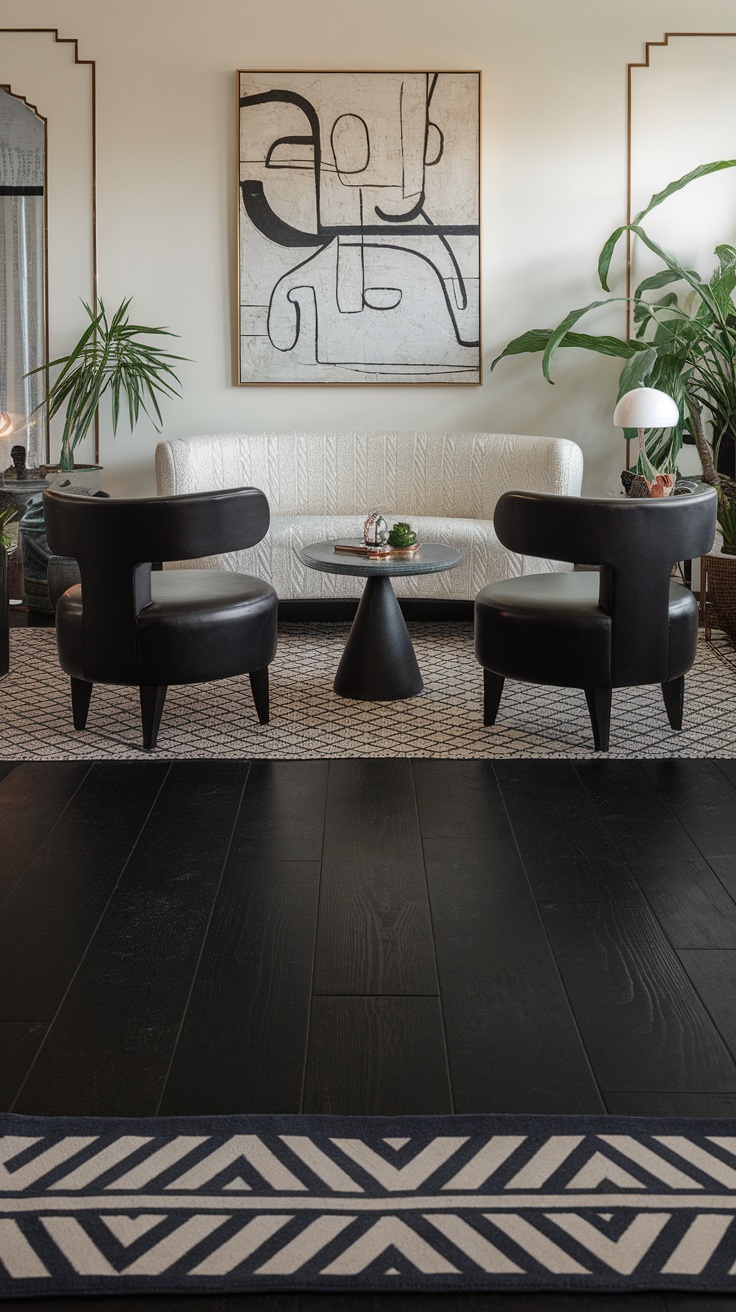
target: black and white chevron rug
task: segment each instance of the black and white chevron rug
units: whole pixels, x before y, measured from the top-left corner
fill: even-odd
[[[0,1296],[315,1290],[528,1291],[678,1290],[736,1292],[736,1122],[602,1117],[481,1116],[369,1118],[271,1116],[128,1120],[7,1117],[0,1118]]]
[[[426,688],[419,697],[392,703],[357,702],[336,696],[331,688],[349,628],[342,624],[289,624],[281,626],[276,660],[271,668],[271,724],[258,725],[247,678],[169,689],[156,751],[157,759],[280,759],[378,757],[485,759],[502,758],[587,758],[595,756],[585,697],[581,691],[507,682],[497,723],[491,730],[482,724],[482,670],[474,658],[472,626],[462,623],[419,623],[410,626]],[[59,669],[53,629],[12,629],[10,674],[0,682],[0,760],[139,759],[147,756],[141,745],[137,690],[99,684],[94,690],[86,731],[76,734],[72,726],[68,678]],[[658,685],[614,692],[610,754],[611,758],[733,757],[736,734],[736,651],[723,634],[715,633],[711,643],[700,641],[696,663],[686,682],[685,725],[681,733],[670,730]]]

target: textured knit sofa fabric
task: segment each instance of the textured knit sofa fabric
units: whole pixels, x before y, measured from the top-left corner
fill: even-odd
[[[270,580],[281,599],[359,596],[364,581],[309,570],[298,560],[297,549],[311,542],[360,536],[365,516],[376,508],[390,520],[409,520],[421,540],[455,545],[464,556],[458,569],[422,578],[400,578],[394,581],[398,595],[454,600],[472,600],[483,586],[498,579],[570,567],[513,552],[500,545],[492,524],[495,504],[505,491],[520,490],[566,495],[581,493],[583,454],[574,442],[552,438],[490,433],[432,432],[326,432],[322,431],[198,436],[161,442],[156,449],[157,490],[165,496],[254,485],[266,493],[271,512],[271,526],[263,541],[254,548],[197,562],[205,567],[226,568]]]

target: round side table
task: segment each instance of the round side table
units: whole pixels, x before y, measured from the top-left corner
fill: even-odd
[[[319,571],[367,578],[366,583],[334,681],[334,691],[341,696],[361,700],[390,701],[416,696],[423,690],[423,681],[411,640],[390,577],[435,573],[454,568],[461,564],[462,554],[454,548],[435,543],[424,543],[413,556],[370,558],[336,551],[333,541],[308,545],[296,553],[304,565]]]

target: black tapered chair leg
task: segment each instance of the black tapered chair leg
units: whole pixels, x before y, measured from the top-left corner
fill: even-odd
[[[259,722],[263,724],[269,723],[270,716],[269,707],[269,671],[267,667],[250,672],[249,676],[253,698]]]
[[[585,693],[593,731],[595,750],[605,752],[609,751],[610,721],[611,717],[612,689],[608,687],[585,688]]]
[[[676,730],[682,729],[684,704],[684,676],[679,677],[661,684],[668,719],[671,727]]]
[[[491,726],[495,724],[504,685],[504,678],[484,668],[484,725]]]
[[[75,730],[83,730],[86,726],[88,712],[94,683],[71,677],[71,690],[73,721]]]
[[[143,745],[145,749],[155,749],[159,728],[167,691],[167,685],[142,685],[139,687],[143,735]]]

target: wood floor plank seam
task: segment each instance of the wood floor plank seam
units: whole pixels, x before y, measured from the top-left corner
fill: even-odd
[[[734,1045],[733,1036],[729,1037],[725,1032],[712,1005],[704,995],[696,979],[688,968],[687,957],[697,954],[699,958],[706,953],[716,953],[720,956],[724,956],[728,951],[733,954],[734,950],[712,948],[714,949],[685,949],[677,954],[683,968],[696,993],[707,1013],[714,1027],[720,1036],[725,1046],[736,1063],[736,1052]]]
[[[356,993],[334,992],[320,992],[314,991],[311,996],[314,998],[394,998],[419,998],[423,997],[434,998],[441,998],[441,991],[429,992],[402,993],[388,992],[375,993],[365,992]]]
[[[664,785],[671,783],[668,778],[663,778],[663,767],[674,766],[678,767],[677,775],[691,778],[695,767],[704,767],[708,770],[715,770],[720,781],[724,783],[729,795],[736,791],[736,786],[727,771],[720,768],[718,761],[714,758],[697,759],[693,758],[671,759],[642,759],[641,767],[649,780],[672,811],[672,805],[668,801]],[[736,855],[733,833],[726,852],[707,852],[702,845],[703,839],[699,839],[691,827],[688,816],[678,811],[674,813],[703,858],[708,862],[709,856]],[[714,831],[720,827],[717,823],[718,818],[711,815],[702,832],[709,842]],[[736,815],[736,805],[732,811]]]
[[[571,998],[554,951],[546,925],[529,875],[507,805],[501,780],[494,766],[494,771],[501,800],[513,838],[521,865],[535,906],[543,935],[552,958],[561,989],[567,1002],[568,1010],[586,1060],[591,1079],[598,1092],[602,1105],[605,1106],[602,1091],[576,1014],[572,1004]]]
[[[622,862],[640,890],[662,930],[676,953],[682,950],[695,950],[702,951],[731,949],[705,945],[691,948],[683,948],[683,944],[675,942],[660,914],[656,904],[637,873],[637,866],[630,861],[616,840],[616,834],[610,817],[602,814],[597,807],[601,820],[601,824],[605,827],[610,839],[621,853]],[[707,869],[713,875],[733,906],[734,916],[736,916],[736,898],[724,881],[714,863],[717,858],[709,858],[704,855],[665,795],[656,786],[649,776],[642,770],[643,775],[651,786],[655,787],[664,809],[672,818],[673,823],[681,828],[695,848],[697,853]],[[577,762],[574,766],[575,772],[596,806],[595,799],[590,789],[587,772]]]
[[[322,883],[326,830],[326,820],[329,790],[329,781],[331,762],[328,762],[326,785],[324,791],[322,818],[322,841],[320,855],[320,869],[317,890],[317,908],[315,921],[310,981],[307,1008],[306,1035],[303,1056],[301,1085],[299,1099],[299,1111],[303,1114],[306,1085],[308,1072],[309,1052],[312,1030],[312,1004],[315,996],[314,987],[317,947],[320,924]]]
[[[74,972],[68,983],[54,1016],[48,1024],[44,1037],[27,1071],[24,1079],[9,1110],[14,1109],[52,1031],[55,1021],[62,1010],[66,999],[81,969],[97,933],[130,862],[163,789],[172,768],[170,764],[162,776],[161,783],[154,797],[112,889],[99,916],[94,929],[81,956]]]
[[[405,758],[378,759],[354,758],[331,762],[328,780],[314,987],[324,993],[341,992],[413,993],[438,990],[435,949],[430,924],[426,877],[411,761]]]
[[[631,903],[578,902],[562,922],[555,926],[556,905],[548,903],[542,907],[563,973],[570,975],[570,990],[583,1033],[588,1033],[590,1058],[598,1073],[599,1087],[611,1093],[638,1092],[657,1076],[648,1069],[656,1051],[657,1071],[669,1065],[668,1085],[671,1093],[704,1093],[701,1081],[716,1078],[719,1093],[736,1094],[736,1060],[679,954],[673,949],[654,913],[646,906],[646,915],[631,917]],[[602,1043],[601,1012],[607,1006],[606,1037]],[[703,1063],[712,1062],[710,1074],[703,1075]],[[628,1084],[618,1083],[624,1068]],[[598,952],[597,976],[592,962]],[[646,1032],[650,1042],[642,1042]]]
[[[714,761],[721,773],[734,790],[736,793],[736,783],[731,776],[731,771],[734,767],[734,762],[726,759],[722,765],[720,761]]]
[[[166,1071],[161,1083],[161,1088],[154,1115],[159,1115],[167,1084],[172,1068],[200,967],[213,918],[214,912],[230,853],[252,764],[249,762],[241,790],[238,805],[235,809],[231,830],[207,920],[202,937],[196,963],[191,978],[186,1000],[181,1015],[175,1039],[172,1046]]]
[[[23,879],[29,867],[41,849],[48,841],[74,799],[85,782],[94,766],[90,764],[88,768],[80,777],[77,787],[70,795],[55,820],[36,847],[28,856],[23,866],[18,872],[17,877],[5,891],[0,899],[0,911]],[[0,779],[0,807],[2,802],[2,786],[8,778],[12,777],[12,772]],[[30,764],[27,762],[20,762],[19,765]]]
[[[713,863],[722,859],[720,858],[711,857],[710,859],[704,858],[715,877],[721,885],[727,895],[734,904],[734,909],[736,913],[736,893],[730,889],[728,885],[724,880],[718,866]]]
[[[444,1051],[439,997],[415,998],[400,995],[363,997],[353,996],[314,998],[311,1018],[310,1055],[303,1107],[308,1114],[328,1114],[350,1109],[348,1114],[382,1116],[451,1114],[452,1099]]]
[[[449,1047],[446,1020],[441,991],[440,976],[434,921],[427,868],[424,834],[422,828],[422,819],[418,801],[417,784],[415,766],[412,760],[411,768],[414,796],[414,802],[418,823],[430,927],[436,975],[438,986],[439,1007],[444,1047],[444,1057],[451,1102],[451,1110],[454,1115],[456,1108],[456,1103],[449,1058]]]
[[[31,1063],[45,1032],[46,1023],[42,1021],[27,1021],[25,1022],[0,1022],[0,1111],[5,1112],[12,1103]]]
[[[639,1095],[664,1096],[673,1094],[672,1090],[652,1087],[647,1089],[638,1088],[634,1091],[612,1089],[602,1088],[601,1091],[605,1098],[616,1098],[629,1093],[633,1092]],[[722,1090],[706,1088],[697,1091],[696,1097],[723,1097],[736,1098],[736,1094],[732,1093],[724,1095]],[[736,1308],[736,1299],[734,1305]]]

